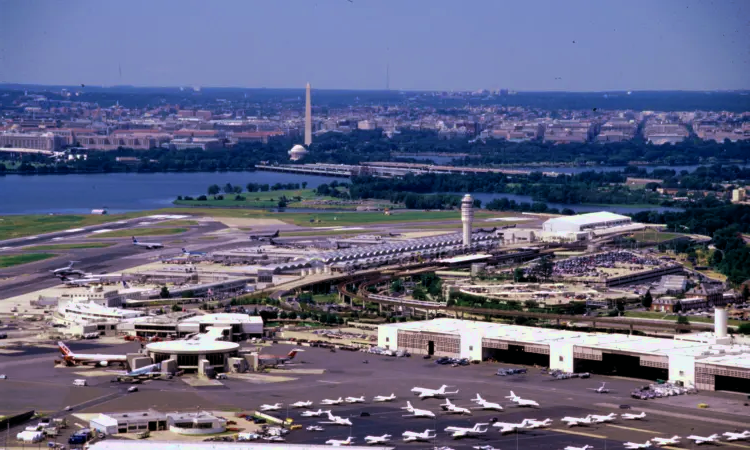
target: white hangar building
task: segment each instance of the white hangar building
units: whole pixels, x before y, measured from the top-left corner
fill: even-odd
[[[628,227],[633,225],[632,219],[629,217],[605,211],[549,219],[543,223],[543,231],[549,233],[569,233],[590,232],[603,229]]]
[[[733,344],[731,338],[721,331],[715,335],[686,335],[674,340],[619,334],[591,333],[510,325],[445,318],[435,320],[380,325],[378,331],[378,347],[407,350],[412,353],[465,358],[480,360],[492,359],[508,363],[544,366],[568,372],[587,372],[656,380],[681,381],[702,390],[727,390],[750,393],[750,346]]]

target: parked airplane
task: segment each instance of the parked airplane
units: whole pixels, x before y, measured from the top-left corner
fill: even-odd
[[[470,400],[475,403],[480,407],[477,409],[494,410],[502,411],[503,407],[498,403],[490,402],[484,399],[477,393],[477,398]]]
[[[593,423],[601,423],[610,422],[617,418],[617,414],[615,413],[611,413],[607,415],[593,415],[593,414],[589,416],[592,420]]]
[[[528,429],[532,429],[545,428],[550,426],[552,422],[552,419],[548,418],[540,421],[539,420],[531,419],[529,421],[530,423],[525,427]]]
[[[369,435],[364,438],[365,440],[367,445],[383,444],[389,442],[392,436],[393,435],[385,434],[381,436],[369,436]]]
[[[138,369],[130,371],[112,371],[121,376],[131,377],[135,377],[152,374],[158,374],[161,366],[161,362],[156,364],[148,365]]]
[[[65,286],[71,287],[75,287],[88,286],[92,284],[97,284],[102,282],[102,277],[97,277],[90,273],[86,274],[82,274],[82,278],[72,279],[68,279],[62,276],[61,280]]]
[[[275,230],[277,231],[273,233],[259,234],[250,235],[250,240],[257,241],[269,241],[275,238],[279,237],[279,230]]]
[[[447,385],[443,385],[437,389],[433,389],[418,387],[411,388],[411,392],[418,396],[422,399],[427,398],[444,398],[448,395],[458,394],[458,390],[450,392],[446,391],[446,388],[451,387]]]
[[[510,391],[510,396],[506,396],[506,398],[510,399],[520,407],[538,407],[540,406],[536,401],[524,399],[516,395],[515,395],[513,391]]]
[[[587,425],[594,423],[590,415],[583,418],[573,417],[568,416],[561,419],[561,421],[565,422],[569,427]]]
[[[653,447],[650,441],[646,441],[645,443],[641,444],[630,442],[626,442],[623,444],[626,449],[640,449]]]
[[[694,441],[695,444],[698,445],[705,443],[715,443],[719,441],[720,436],[717,434],[713,434],[711,435],[706,437],[694,435],[687,436],[687,439]]]
[[[206,256],[207,254],[206,252],[194,251],[189,251],[184,248],[182,248],[183,255],[189,257],[195,256],[198,257]]]
[[[366,401],[365,400],[364,396],[360,397],[346,397],[345,400],[346,403],[363,403]]]
[[[276,403],[274,404],[264,404],[260,406],[260,410],[263,411],[276,411],[281,409],[283,405],[282,403]]]
[[[306,430],[309,431],[313,431],[320,432],[324,431],[324,428],[319,426],[313,425],[306,427]]]
[[[601,386],[598,388],[588,388],[589,390],[593,390],[598,393],[608,393],[610,392],[609,389],[605,387],[606,383],[607,382],[603,382]]]
[[[467,408],[459,407],[454,404],[448,399],[446,397],[446,403],[440,405],[443,409],[445,411],[449,413],[460,414],[471,414],[471,411]]]
[[[341,440],[331,439],[326,441],[325,444],[333,446],[348,446],[352,444],[354,439],[350,436],[345,440]]]
[[[584,450],[593,449],[594,447],[590,445],[584,445],[583,447],[567,446],[563,449],[566,450]]]
[[[405,415],[402,417],[424,417],[435,418],[435,414],[429,410],[417,409],[413,407],[409,401],[407,401],[407,406],[400,408],[408,410],[412,415]]]
[[[290,405],[291,407],[296,408],[308,408],[312,406],[313,402],[311,401],[298,401]]]
[[[56,269],[50,271],[56,276],[61,277],[65,277],[69,275],[80,275],[84,273],[81,270],[73,269],[74,264],[80,261],[69,261],[69,265]]]
[[[344,401],[342,397],[337,398],[339,399],[325,399],[320,402],[320,404],[325,405],[338,405],[342,403]]]
[[[640,412],[642,413],[636,414],[624,413],[620,415],[622,419],[629,420],[638,420],[642,419],[646,417],[646,413],[644,412]]]
[[[326,411],[328,417],[328,421],[318,422],[324,424],[338,425],[347,426],[352,426],[352,423],[349,418],[345,418],[340,416],[334,416],[329,409],[329,411]]]
[[[472,428],[452,426],[445,427],[446,432],[453,433],[450,435],[454,438],[470,437],[483,435],[487,433],[489,424],[485,423],[476,423]]]
[[[133,245],[146,248],[147,249],[156,249],[163,248],[163,244],[161,243],[149,242],[139,242],[133,235],[132,239]]]
[[[390,396],[376,396],[373,398],[373,402],[389,402],[395,400],[396,398],[395,394],[392,393]]]
[[[514,423],[496,422],[492,425],[495,427],[499,427],[501,434],[504,434],[513,432],[517,432],[520,430],[526,429],[531,423],[531,419],[525,419],[519,423]]]
[[[680,438],[681,437],[676,435],[670,438],[663,438],[655,437],[650,440],[654,443],[654,445],[659,446],[674,445],[679,444]]]
[[[259,362],[263,365],[274,365],[285,364],[293,360],[298,352],[305,351],[300,349],[293,349],[286,355],[259,355]]]
[[[325,411],[321,409],[316,410],[318,411],[305,411],[301,413],[302,418],[303,417],[319,417],[326,413],[325,412]]]
[[[429,434],[435,430],[426,429],[426,430],[420,433],[411,431],[406,431],[402,433],[402,438],[404,442],[410,442],[421,441],[425,442],[436,438],[436,434]]]
[[[501,450],[489,445],[481,445],[477,446],[473,446],[472,448],[478,450]]]
[[[722,433],[726,438],[727,441],[746,440],[750,437],[750,431],[747,430],[741,433],[729,432]]]
[[[94,364],[107,367],[111,363],[117,363],[124,365],[128,362],[125,355],[88,354],[81,354],[73,353],[62,341],[58,342],[58,347],[63,357],[63,361],[68,365],[71,366],[79,364]]]

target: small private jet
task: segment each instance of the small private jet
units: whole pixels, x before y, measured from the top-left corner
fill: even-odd
[[[434,418],[436,417],[434,413],[428,410],[414,408],[408,400],[406,405],[408,406],[400,408],[406,410],[412,414],[408,415],[404,415],[403,417],[417,417]]]
[[[723,433],[723,436],[725,436],[727,441],[748,440],[750,437],[750,431],[746,429],[746,431],[740,433],[732,432],[727,432]]]
[[[593,449],[594,447],[590,445],[585,445],[582,447],[571,446],[567,446],[563,449],[566,450],[584,450]]]
[[[320,402],[320,404],[325,405],[338,405],[343,404],[344,400],[341,396],[337,399],[325,399]]]
[[[510,391],[510,395],[505,397],[516,403],[520,407],[539,407],[540,405],[536,401],[525,399],[523,399],[515,394],[513,391]]]
[[[465,414],[470,415],[471,411],[467,408],[457,406],[450,401],[450,399],[446,399],[446,402],[440,405],[445,412],[452,414]]]
[[[305,411],[301,413],[302,418],[303,417],[319,417],[325,414],[327,412],[321,409],[316,410],[318,411]]]
[[[263,411],[276,411],[281,409],[283,405],[282,403],[277,403],[275,404],[264,404],[260,406],[260,410]]]
[[[524,419],[522,422],[518,423],[494,422],[493,426],[499,428],[500,434],[505,434],[519,431],[527,428],[531,423],[531,419]]]
[[[543,420],[541,420],[529,419],[529,423],[526,427],[526,429],[536,429],[549,427],[552,423],[552,419],[551,418],[547,418]]]
[[[345,418],[341,416],[336,416],[332,414],[330,410],[326,411],[328,419],[327,421],[318,422],[321,424],[325,424],[345,426],[352,426],[352,423],[349,418]]]
[[[719,442],[720,436],[717,434],[713,434],[707,437],[695,435],[686,436],[688,440],[692,440],[696,445],[700,445],[706,443],[714,443]]]
[[[617,413],[611,413],[607,415],[595,415],[593,414],[589,416],[592,420],[592,422],[597,424],[601,423],[605,423],[614,421],[617,417]]]
[[[364,438],[366,444],[369,445],[383,444],[389,442],[391,439],[392,435],[388,434],[385,434],[381,436],[371,436],[369,435]]]
[[[626,442],[623,444],[625,449],[639,449],[648,448],[652,447],[652,443],[650,441],[646,441],[646,442],[642,444],[630,442]]]
[[[675,435],[670,438],[663,438],[655,437],[651,439],[651,442],[656,446],[661,446],[674,445],[679,444],[680,438],[681,440],[680,436]]]
[[[349,446],[353,444],[354,438],[350,436],[345,440],[341,440],[331,439],[326,441],[325,443],[326,445],[337,446]]]
[[[453,386],[443,385],[437,389],[433,389],[418,387],[411,388],[411,392],[419,396],[420,399],[431,398],[446,398],[446,396],[456,394],[460,391],[446,391],[447,387],[448,388]]]
[[[642,413],[636,414],[624,413],[620,415],[621,418],[627,420],[640,420],[646,417],[646,413],[644,412],[640,412]]]
[[[346,403],[351,403],[349,404],[358,403],[364,403],[365,401],[365,397],[363,396],[359,397],[346,397],[345,400]]]
[[[502,411],[503,407],[498,403],[490,402],[484,399],[478,394],[477,395],[476,399],[470,400],[479,406],[475,409],[492,410]]]
[[[466,437],[472,437],[485,435],[487,433],[489,424],[487,423],[476,423],[472,428],[465,427],[449,426],[445,428],[445,432],[451,433],[451,435],[454,439]]]
[[[471,448],[478,450],[501,450],[489,445],[480,445],[476,446],[474,446]]]
[[[594,423],[592,416],[588,415],[582,418],[577,417],[573,417],[567,416],[561,419],[562,422],[565,422],[568,427],[581,426],[589,425]]]
[[[603,382],[601,386],[597,388],[589,388],[587,389],[592,390],[598,393],[609,393],[610,391],[609,389],[604,386],[606,386],[606,382]]]
[[[306,429],[308,431],[320,432],[324,431],[324,428],[320,426],[312,425],[311,426],[307,426]]]
[[[80,354],[72,352],[62,341],[58,341],[58,346],[65,364],[70,366],[92,364],[105,367],[112,363],[117,363],[124,366],[127,362],[126,355],[87,354]]]
[[[402,440],[405,442],[414,442],[419,441],[426,442],[432,440],[436,438],[436,434],[430,434],[435,432],[435,430],[427,429],[421,433],[412,431],[406,431],[402,433]]]
[[[310,401],[298,401],[289,405],[293,408],[308,408],[312,406],[314,402]]]
[[[376,396],[373,398],[373,402],[389,402],[395,400],[396,398],[395,394],[392,393],[390,396]]]
[[[141,242],[136,239],[133,235],[132,240],[134,246],[142,247],[148,249],[157,249],[162,248],[164,247],[162,243],[150,242]]]

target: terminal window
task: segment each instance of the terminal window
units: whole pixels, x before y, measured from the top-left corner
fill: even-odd
[[[563,356],[559,356],[559,361],[561,362],[565,361],[564,360]]]

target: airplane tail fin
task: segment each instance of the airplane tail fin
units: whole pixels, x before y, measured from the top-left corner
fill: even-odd
[[[70,356],[72,353],[72,351],[61,341],[58,342],[58,347],[60,350],[63,356]]]
[[[298,352],[297,348],[296,350],[295,348],[294,350],[290,351],[287,356],[290,358],[288,359],[294,359],[294,358]]]
[[[412,405],[411,405],[410,401],[407,401],[407,409],[413,409]]]
[[[183,253],[188,253],[188,251],[184,248],[181,249]]]
[[[137,239],[133,236],[132,237],[132,242],[135,243],[133,244],[138,243]]]

